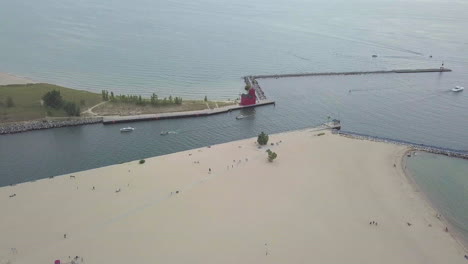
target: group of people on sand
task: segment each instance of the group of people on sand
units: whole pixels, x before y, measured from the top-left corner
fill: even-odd
[[[238,166],[242,161],[243,160],[241,160],[233,160],[233,163],[237,163]],[[231,164],[231,166],[227,165],[227,169],[228,171],[230,167],[233,168],[234,168],[234,164]],[[245,158],[245,162],[248,162],[248,158]]]
[[[378,226],[378,223],[376,221],[372,221],[368,223],[370,224],[368,225],[373,225]]]

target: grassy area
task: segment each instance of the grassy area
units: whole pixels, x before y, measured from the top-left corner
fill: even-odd
[[[31,120],[43,118],[47,116],[58,117],[63,117],[68,115],[62,110],[56,110],[47,108],[41,105],[41,99],[44,94],[54,89],[60,91],[61,94],[64,100],[74,102],[79,105],[82,111],[101,102],[101,94],[67,88],[55,85],[42,83],[35,84],[26,84],[4,85],[0,86],[0,123],[18,121]],[[12,98],[14,103],[14,107],[7,107],[6,101],[8,97]]]
[[[142,106],[136,105],[132,103],[112,102],[108,102],[93,109],[93,112],[99,115],[127,115],[150,114],[176,112],[199,110],[207,109],[206,103],[210,104],[210,108],[215,108],[216,103],[211,101],[205,102],[202,100],[183,100],[181,105],[174,104],[162,105],[153,106],[149,104]],[[217,102],[219,107],[224,106],[231,105],[235,102]]]
[[[71,101],[79,105],[82,111],[101,102],[102,98],[101,94],[67,88],[55,85],[42,83],[36,84],[28,84],[0,85],[0,123],[39,119],[47,117],[66,117],[67,115],[63,109],[57,110],[45,107],[41,105],[41,99],[44,94],[53,90],[58,90],[65,101]],[[207,103],[211,108],[222,107],[235,104],[235,102],[217,102],[211,101],[205,102],[202,100],[183,100],[182,104],[170,104],[153,106],[149,104],[143,105],[137,105],[133,103],[113,102],[107,102],[93,109],[93,112],[98,115],[132,115],[161,113],[190,111],[207,109]],[[12,97],[14,103],[14,107],[7,107],[7,98]],[[144,101],[149,102],[149,98]]]

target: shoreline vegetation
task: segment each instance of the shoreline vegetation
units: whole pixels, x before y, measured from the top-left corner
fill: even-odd
[[[71,126],[98,123],[102,122],[102,116],[123,116],[179,112],[219,108],[236,104],[238,101],[211,101],[206,97],[202,100],[185,100],[180,97],[170,97],[159,99],[155,93],[149,98],[145,98],[140,95],[116,95],[112,92],[104,91],[100,94],[44,83],[29,83],[25,84],[14,84],[0,85],[0,134],[5,134],[23,132],[33,130],[67,126]]]
[[[236,104],[236,101],[209,101],[206,95],[203,100],[186,100],[181,97],[173,97],[170,95],[169,97],[159,98],[157,94],[153,93],[149,98],[145,98],[140,95],[131,95],[133,94],[125,95],[113,95],[115,94],[104,89],[101,93],[102,99],[104,103],[93,109],[93,114],[100,116],[106,116],[115,115],[122,116],[146,114],[152,114],[180,112],[209,109],[213,109]]]
[[[223,262],[228,256],[237,263],[293,262],[348,263],[465,263],[466,248],[454,238],[454,232],[432,206],[413,187],[410,176],[405,173],[404,164],[409,148],[397,144],[355,139],[321,130],[308,129],[269,135],[268,144],[262,146],[253,138],[196,149],[95,169],[0,188],[0,206],[7,211],[0,227],[0,255],[11,263],[52,262],[56,259],[67,261],[69,255],[83,258],[85,263],[169,262],[173,260],[213,263]],[[270,163],[265,156],[266,149],[280,153],[280,158]],[[129,241],[124,237],[132,237],[131,246],[140,250],[114,250],[128,247]],[[59,218],[55,212],[56,208],[63,208]],[[41,218],[33,217],[41,207]]]

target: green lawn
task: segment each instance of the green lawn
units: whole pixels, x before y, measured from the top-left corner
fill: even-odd
[[[60,91],[61,94],[64,100],[74,102],[81,107],[81,111],[86,109],[101,102],[101,94],[67,88],[55,85],[43,83],[39,83],[37,84],[26,84],[4,85],[0,86],[0,123],[7,122],[30,120],[43,118],[47,116],[60,117],[68,116],[63,110],[54,110],[41,106],[41,99],[44,94],[54,89]],[[6,103],[7,97],[12,97],[15,107],[7,107]],[[83,99],[84,104],[80,104]]]

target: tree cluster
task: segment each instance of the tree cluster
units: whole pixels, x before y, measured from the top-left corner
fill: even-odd
[[[63,98],[60,93],[60,91],[54,90],[52,90],[43,95],[42,99],[45,105],[48,107],[56,109],[62,109],[70,116],[80,116],[80,108],[76,103],[68,101],[63,100]]]
[[[71,116],[80,116],[80,107],[76,104],[73,102],[65,101],[63,108],[68,115]]]
[[[43,100],[45,105],[52,108],[56,109],[60,109],[63,106],[64,102],[64,101],[60,93],[60,91],[54,90],[52,90],[43,95],[42,100]]]
[[[277,158],[277,154],[269,149],[266,151],[268,154],[268,160],[269,162],[273,162],[273,160]]]
[[[6,105],[8,108],[12,107],[16,106],[15,105],[12,98],[9,96],[8,96],[6,100]]]
[[[266,145],[268,143],[269,137],[268,135],[263,132],[261,132],[258,136],[257,140],[258,144],[262,145]]]
[[[114,96],[113,92],[110,93],[110,96],[108,96],[108,91],[102,90],[103,100],[109,100],[112,102],[116,102],[131,103],[137,105],[150,105],[154,106],[165,105],[169,105],[174,104],[181,105],[183,100],[181,97],[172,97],[172,95],[167,98],[160,99],[155,93],[152,94],[149,100],[144,98],[140,95],[131,95],[133,94],[126,95],[122,95],[122,94]]]

